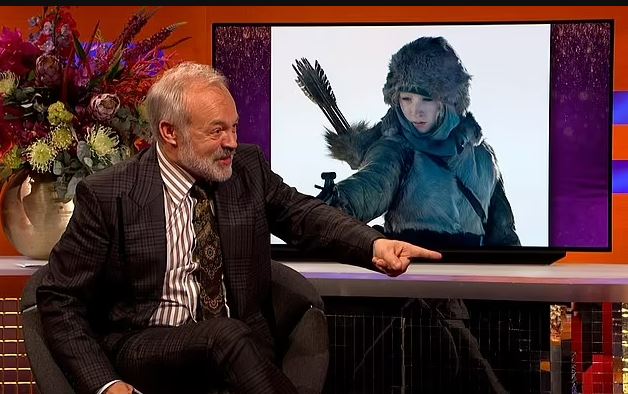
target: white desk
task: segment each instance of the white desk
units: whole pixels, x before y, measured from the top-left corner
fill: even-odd
[[[405,274],[395,278],[390,278],[380,273],[349,265],[333,263],[299,262],[282,262],[300,272],[313,283],[322,296],[400,297],[451,298],[562,302],[628,302],[628,264],[575,264],[531,265],[431,264],[412,264]],[[41,265],[47,262],[18,257],[0,257],[0,276],[30,276]]]
[[[532,265],[430,264],[412,264],[406,273],[396,278],[391,278],[373,271],[348,265],[328,263],[306,263],[284,262],[289,266],[300,272],[311,281],[323,296],[413,297],[436,298],[460,298],[473,299],[564,302],[628,302],[628,265],[608,264],[572,264]]]

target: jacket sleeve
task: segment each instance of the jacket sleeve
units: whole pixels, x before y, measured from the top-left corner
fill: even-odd
[[[512,209],[506,196],[502,177],[501,176],[498,180],[491,198],[487,220],[485,242],[486,245],[501,246],[520,246],[520,241],[515,229],[515,222]]]
[[[109,248],[109,238],[98,199],[85,182],[80,182],[76,190],[73,215],[64,234],[53,249],[49,258],[49,273],[37,291],[37,305],[40,312],[46,340],[53,356],[78,392],[94,393],[108,382],[120,378],[114,370],[107,356],[99,344],[97,335],[90,324],[91,304],[99,290],[98,279],[106,261]]]
[[[407,152],[401,148],[401,142],[394,138],[382,138],[370,148],[366,154],[359,170],[349,177],[338,183],[332,197],[327,203],[341,209],[346,213],[363,222],[367,222],[378,217],[387,211],[391,204],[399,186],[404,168],[404,163],[408,162]]]
[[[271,232],[290,244],[297,247],[305,252],[316,252],[320,254],[332,256],[340,262],[358,265],[371,269],[375,269],[372,263],[373,242],[379,238],[383,238],[382,234],[314,197],[300,193],[296,189],[285,184],[280,176],[273,172],[259,150],[258,157],[261,168],[267,216]]]

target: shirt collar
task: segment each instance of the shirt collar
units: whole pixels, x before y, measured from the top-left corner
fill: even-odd
[[[166,191],[170,196],[175,204],[178,205],[188,194],[195,181],[194,177],[178,165],[167,158],[161,149],[160,143],[156,143],[158,162],[162,179],[163,179]]]

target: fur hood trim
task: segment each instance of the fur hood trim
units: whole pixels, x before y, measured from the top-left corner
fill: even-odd
[[[348,132],[343,134],[339,134],[326,128],[325,137],[330,156],[336,159],[347,162],[353,170],[357,170],[362,162],[364,155],[371,145],[381,137],[381,122],[370,128],[366,122],[362,121],[354,124]]]
[[[454,50],[443,37],[422,37],[405,45],[396,53],[392,57],[389,64],[389,70],[385,84],[383,88],[384,102],[392,106],[397,105],[400,91],[426,91],[432,98],[453,106],[459,115],[464,115],[470,104],[469,85],[471,77],[467,72]]]
[[[347,162],[353,170],[357,170],[361,165],[364,157],[369,148],[378,140],[383,137],[399,139],[400,148],[403,147],[405,139],[400,130],[401,126],[394,115],[394,112],[389,111],[387,115],[378,123],[370,129],[365,121],[354,124],[348,133],[343,134],[339,134],[327,129],[325,134],[325,138],[330,156],[336,159]],[[479,145],[483,139],[481,128],[474,118],[470,112],[461,118],[460,124],[451,131],[460,146],[471,144],[475,146]]]

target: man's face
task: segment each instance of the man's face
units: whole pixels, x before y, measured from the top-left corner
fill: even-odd
[[[179,138],[178,153],[178,164],[196,177],[211,181],[223,182],[230,178],[232,171],[232,162],[234,153],[237,146],[237,135],[238,115],[234,101],[230,93],[225,89],[218,87],[192,87],[186,94],[190,124],[184,130],[178,133]]]

